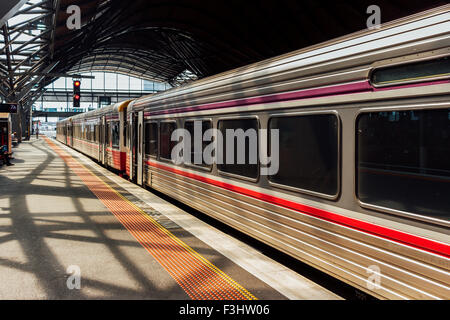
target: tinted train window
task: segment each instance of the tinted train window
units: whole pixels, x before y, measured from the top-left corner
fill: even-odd
[[[450,216],[450,109],[420,111],[416,110],[403,111],[366,113],[359,116],[357,123],[357,194],[362,202],[373,205],[448,220]]]
[[[127,145],[128,140],[127,133],[127,129],[128,125],[125,123],[124,122],[123,129],[123,133],[124,143],[124,147],[128,146]]]
[[[178,142],[174,141],[171,141],[171,137],[173,132],[176,130],[176,123],[174,122],[161,122],[160,125],[160,157],[169,160],[171,160],[171,156],[172,150],[176,144]]]
[[[190,160],[191,164],[199,165],[203,166],[207,166],[203,158],[203,152],[206,147],[207,146],[212,142],[208,141],[203,141],[203,136],[206,131],[212,128],[212,126],[211,121],[207,120],[208,121],[200,121],[200,120],[196,122],[198,122],[201,124],[200,129],[201,127],[201,132],[200,136],[196,137],[194,133],[194,121],[185,121],[185,129],[190,133],[191,139],[191,155]],[[198,156],[197,157],[201,159],[200,163],[195,163],[195,139],[200,139],[201,143],[201,149]]]
[[[115,148],[119,148],[120,140],[119,122],[112,122],[111,126],[112,130],[112,147]]]
[[[389,85],[395,85],[400,83],[419,82],[450,77],[450,56],[438,59],[405,64],[378,69],[372,73],[371,81],[376,85],[386,86]]]
[[[145,126],[145,154],[153,156],[157,156],[158,150],[158,124],[156,123],[146,123]]]
[[[224,139],[222,152],[224,164],[217,164],[220,171],[254,179],[258,178],[258,164],[257,160],[258,156],[258,121],[255,119],[234,119],[232,120],[222,120],[218,122],[218,127]],[[235,132],[241,128],[246,135],[245,139],[238,140],[237,136],[234,136],[234,139],[226,139],[227,133],[226,135],[227,130],[233,130],[229,132]],[[234,159],[231,159],[227,164],[227,147],[228,143],[234,149]],[[238,163],[238,146],[242,146],[244,150],[244,163]]]
[[[269,177],[271,182],[278,184],[310,191],[332,196],[338,195],[338,175],[339,157],[338,142],[339,138],[338,125],[338,119],[336,115],[322,114],[316,115],[274,117],[270,119],[269,130],[279,129],[279,170],[277,174]]]
[[[110,144],[111,139],[110,138],[111,135],[110,130],[110,123],[108,123],[110,122],[106,123],[106,128],[105,126],[106,133],[105,140],[105,144],[109,146]]]
[[[95,128],[93,124],[91,124],[91,130],[90,128],[91,132],[91,136],[90,139],[91,141],[95,141]]]

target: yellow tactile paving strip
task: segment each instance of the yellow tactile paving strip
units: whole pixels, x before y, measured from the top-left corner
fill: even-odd
[[[85,184],[135,238],[163,267],[192,299],[205,300],[255,300],[256,297],[178,238],[139,208],[98,177],[91,171],[50,140],[45,138],[48,144],[80,178]]]

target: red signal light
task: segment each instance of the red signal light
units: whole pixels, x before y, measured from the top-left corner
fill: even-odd
[[[73,86],[74,84],[73,91],[73,106],[74,108],[78,108],[80,107],[81,95],[81,81],[79,80],[73,80]]]

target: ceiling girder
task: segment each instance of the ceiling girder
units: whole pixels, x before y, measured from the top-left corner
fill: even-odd
[[[53,1],[49,0],[35,1],[37,0],[29,0],[16,14],[14,23],[6,23],[2,29],[2,39],[0,39],[0,54],[4,54],[6,58],[0,61],[6,61],[7,69],[7,90],[2,90],[3,99],[7,101],[18,102],[22,103],[27,100],[27,95],[34,96],[31,90],[34,86],[39,87],[42,80],[40,77],[32,74],[34,72],[49,70],[53,64],[49,59],[50,37],[52,30],[52,19],[55,14],[53,7]],[[5,76],[5,68],[0,69]]]
[[[23,5],[28,1],[26,0],[2,0],[2,3],[0,7],[0,28],[2,28],[5,23],[18,12]]]
[[[41,75],[46,72],[69,74],[93,71],[106,71],[126,74],[149,80],[168,82],[173,85],[177,85],[298,49],[366,28],[367,8],[373,0],[360,0],[356,2],[350,0],[336,1],[324,7],[315,0],[262,0],[258,2],[219,0],[205,2],[200,0],[136,0],[130,1],[114,0],[29,0],[27,5],[19,10],[16,16],[21,15],[27,18],[12,21],[1,28],[0,43],[0,94],[5,100],[27,102],[31,101],[57,77]],[[379,0],[378,4],[383,10],[383,23],[388,21],[444,4],[446,0],[428,0],[426,4],[421,0]],[[82,29],[70,30],[65,26],[68,15],[65,11],[69,5],[78,5],[82,10]]]

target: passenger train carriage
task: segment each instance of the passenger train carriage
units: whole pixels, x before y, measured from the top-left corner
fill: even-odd
[[[121,157],[118,169],[138,184],[156,189],[184,203],[378,298],[395,299],[450,299],[450,6],[445,6],[384,25],[378,29],[365,31],[212,77],[178,88],[69,119],[58,125],[58,140],[110,166],[114,166],[109,156],[102,158],[102,142],[112,148],[111,140],[100,136],[108,117],[119,129],[119,152],[126,152],[126,160]],[[192,133],[194,121],[201,121],[201,134],[212,128],[224,133],[228,129],[279,129],[279,171],[271,176],[261,175],[262,163],[237,165],[223,164],[175,165],[171,160],[171,153],[176,143],[169,138],[176,129],[183,128]],[[270,142],[258,136],[257,148],[270,149]],[[90,124],[94,124],[94,138],[85,133]],[[251,146],[248,140],[244,151],[249,152]],[[88,149],[91,142],[97,147]]]
[[[127,108],[131,100],[120,103],[91,112],[78,115],[57,123],[57,140],[63,142],[73,148],[93,158],[103,164],[118,171],[121,175],[126,169],[126,143],[124,131],[126,129],[125,120]]]

